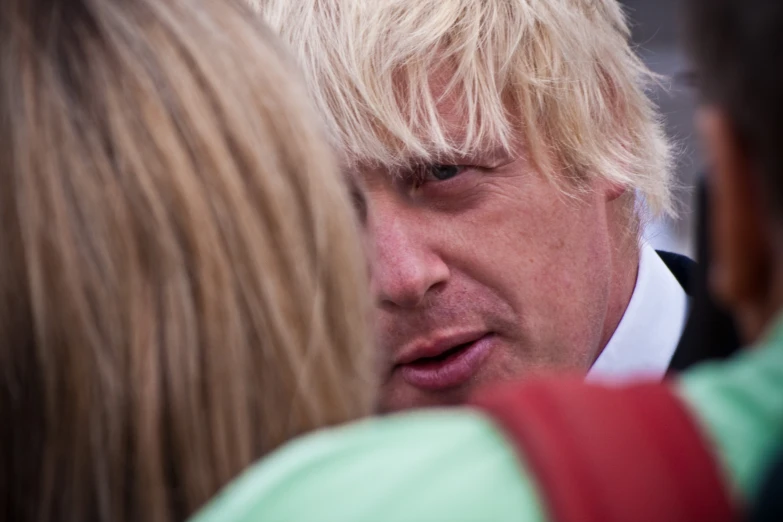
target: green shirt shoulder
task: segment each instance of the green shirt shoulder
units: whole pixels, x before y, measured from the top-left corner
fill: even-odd
[[[442,521],[457,522],[514,521],[537,522],[546,520],[530,479],[523,473],[516,453],[491,422],[479,413],[464,409],[422,413],[413,413],[364,421],[338,429],[326,430],[293,442],[247,471],[194,518],[192,522],[309,522],[359,522]]]
[[[759,345],[748,349],[727,362],[705,364],[684,375],[678,384],[678,391],[703,429],[704,436],[711,442],[716,456],[723,468],[725,476],[738,496],[746,500],[753,500],[771,462],[783,446],[783,321],[780,321]]]

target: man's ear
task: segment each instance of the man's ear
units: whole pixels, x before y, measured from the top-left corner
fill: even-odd
[[[724,302],[734,313],[747,339],[751,340],[758,335],[767,319],[765,311],[774,278],[772,237],[766,214],[766,203],[763,199],[759,176],[753,161],[726,113],[715,107],[700,108],[697,120],[710,164],[708,180],[712,216],[710,226],[712,250],[710,281],[712,289],[718,299]]]
[[[603,188],[602,186],[607,201],[613,201],[618,198],[624,195],[628,192],[628,188],[624,185],[616,182],[605,182]]]

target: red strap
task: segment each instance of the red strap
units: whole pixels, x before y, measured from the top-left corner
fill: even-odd
[[[638,385],[630,388],[609,388],[587,385],[580,380],[558,380],[528,383],[500,389],[480,397],[473,403],[488,412],[504,429],[536,476],[553,520],[557,522],[732,522],[739,519],[714,460],[685,408],[666,386],[655,384]]]

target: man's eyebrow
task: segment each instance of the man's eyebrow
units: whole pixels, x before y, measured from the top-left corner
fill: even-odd
[[[432,161],[424,162],[427,164],[459,165],[484,164],[489,167],[493,163],[509,158],[512,156],[506,148],[500,145],[490,147],[480,148],[467,153],[459,153],[445,154],[436,158]]]

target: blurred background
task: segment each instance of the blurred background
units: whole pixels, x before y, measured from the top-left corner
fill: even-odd
[[[688,68],[679,33],[679,0],[621,0],[629,16],[637,51],[652,70],[667,77],[665,85],[650,94],[659,106],[665,118],[667,132],[679,150],[676,169],[677,189],[675,195],[680,204],[680,214],[677,220],[664,220],[652,223],[647,227],[646,236],[655,248],[694,256],[693,229],[695,214],[692,202],[692,189],[695,179],[703,171],[704,164],[694,132],[692,120],[696,101],[693,91],[679,79]]]

